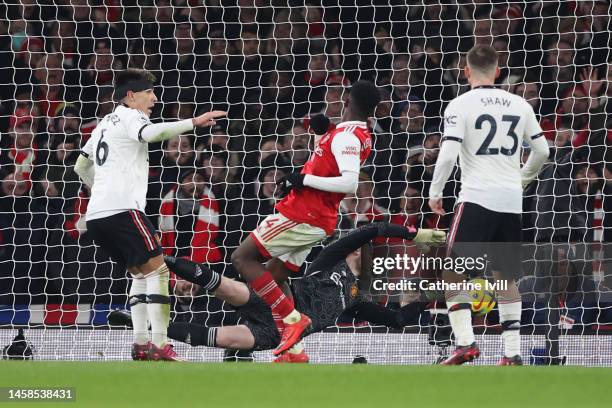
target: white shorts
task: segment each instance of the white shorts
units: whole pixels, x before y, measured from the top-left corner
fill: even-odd
[[[275,257],[283,261],[286,267],[294,272],[298,271],[313,247],[327,237],[326,232],[321,228],[304,223],[294,222],[279,213],[267,216],[250,235],[255,242],[261,255],[269,259]]]

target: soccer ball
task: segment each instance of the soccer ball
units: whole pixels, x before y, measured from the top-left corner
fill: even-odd
[[[470,284],[471,283],[480,285],[480,290],[473,289],[468,291],[469,296],[471,300],[471,309],[474,314],[479,315],[484,315],[490,312],[494,308],[496,303],[495,299],[495,295],[493,291],[486,288],[486,280],[481,278],[469,280]]]

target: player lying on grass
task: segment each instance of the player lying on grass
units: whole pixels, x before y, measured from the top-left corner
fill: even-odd
[[[293,292],[296,305],[312,318],[312,326],[305,334],[317,332],[334,325],[337,319],[344,311],[357,320],[365,320],[375,325],[382,325],[398,329],[404,327],[407,322],[417,317],[424,308],[424,303],[416,302],[397,310],[388,309],[366,299],[358,293],[357,280],[362,270],[360,248],[376,237],[396,237],[412,240],[418,244],[430,243],[434,245],[445,244],[445,232],[426,229],[415,231],[402,226],[377,223],[365,226],[352,232],[324,249],[309,268],[304,278],[293,282]],[[234,326],[210,327],[189,323],[172,324],[169,329],[169,337],[195,346],[202,345],[234,349],[261,350],[271,349],[277,346],[280,340],[279,332],[273,319],[271,310],[246,284],[222,277],[205,266],[182,259],[166,257],[166,262],[176,274],[187,280],[200,285],[235,307],[238,313],[244,320],[244,324]],[[277,358],[278,362],[305,362],[309,359],[301,346],[290,349]]]
[[[345,311],[355,319],[399,329],[418,316],[425,307],[425,302],[415,302],[395,311],[368,300],[357,291],[357,279],[362,269],[360,248],[376,237],[397,237],[412,241],[416,244],[441,245],[445,243],[446,233],[429,229],[412,230],[402,226],[376,222],[357,229],[325,248],[311,265],[303,279],[294,281],[292,287],[296,306],[312,317],[312,325],[305,335],[320,331],[335,324],[338,317]],[[171,323],[168,332],[169,337],[192,345],[249,350],[266,350],[276,348],[281,338],[270,308],[244,283],[225,278],[203,265],[179,258],[165,257],[166,262],[177,275],[202,287],[235,307],[243,323],[235,326],[209,327],[192,323]],[[278,356],[276,362],[308,362],[308,357],[302,348],[295,347]]]

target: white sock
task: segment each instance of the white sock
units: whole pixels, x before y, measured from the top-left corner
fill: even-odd
[[[462,303],[458,302],[447,301],[446,303],[449,311],[448,315],[455,336],[456,346],[467,346],[471,344],[476,340],[473,332],[471,311],[470,308],[451,311],[452,307]]]
[[[170,312],[170,303],[168,283],[169,281],[169,270],[165,263],[156,270],[145,278],[147,291],[147,296],[148,302],[147,307],[149,318],[151,322],[152,342],[158,347],[163,347],[167,342],[167,329],[169,324]]]
[[[504,355],[507,357],[512,357],[520,354],[521,345],[520,338],[520,325],[522,305],[520,301],[507,303],[498,303],[498,308],[500,317],[500,321],[503,329],[502,336],[504,348]]]
[[[284,318],[283,317],[283,322],[287,324],[292,324],[298,322],[301,318],[301,314],[295,308],[291,313]]]
[[[304,349],[303,343],[300,341],[291,347],[288,351],[289,353],[293,354],[297,354],[301,353]]]
[[[130,300],[129,298],[132,321],[134,343],[141,345],[145,345],[149,340],[148,326],[149,328],[146,298],[146,292],[147,286],[144,279],[133,278],[129,294]]]

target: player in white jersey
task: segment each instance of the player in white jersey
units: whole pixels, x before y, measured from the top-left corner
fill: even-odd
[[[504,354],[499,365],[522,365],[520,353],[520,336],[521,298],[515,281],[521,267],[520,246],[516,245],[521,242],[522,188],[535,178],[549,155],[549,148],[532,108],[524,99],[495,87],[494,83],[499,74],[497,52],[490,46],[475,46],[468,54],[465,72],[472,89],[450,102],[444,113],[444,136],[431,184],[429,205],[436,214],[443,215],[442,191],[458,157],[461,170],[461,188],[448,238],[448,255],[466,257],[481,257],[486,254],[491,264],[495,278],[507,282],[507,289],[497,291],[498,309],[503,330]],[[445,294],[450,320],[455,335],[457,350],[441,364],[454,365],[470,361],[478,357],[480,353],[474,338],[471,317],[471,301],[465,292],[448,290]],[[443,273],[443,280],[448,283],[465,281],[462,274],[450,270]],[[521,168],[520,161],[523,140],[531,146],[531,152],[525,165]]]
[[[96,244],[102,247],[114,261],[125,264],[133,279],[130,290],[129,299],[134,320],[134,343],[131,356],[135,360],[179,360],[166,336],[170,315],[168,286],[169,272],[163,258],[162,251],[156,231],[144,213],[148,183],[148,143],[166,140],[197,127],[213,126],[216,118],[225,116],[225,112],[219,111],[208,112],[192,119],[155,124],[150,121],[149,116],[157,99],[153,90],[155,76],[145,71],[129,69],[118,74],[115,81],[114,100],[120,103],[113,112],[105,116],[98,125],[85,145],[74,169],[84,182],[92,188],[86,216],[88,232]],[[148,330],[150,320],[152,335],[150,342]]]

